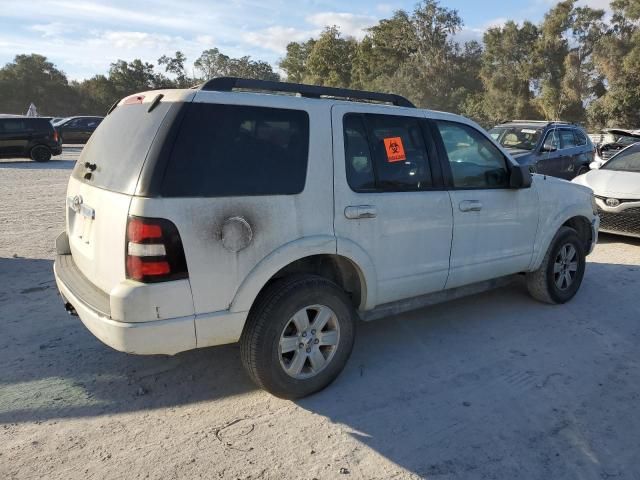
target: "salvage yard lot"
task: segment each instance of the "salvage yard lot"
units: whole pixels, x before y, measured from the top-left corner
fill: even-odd
[[[574,301],[564,306],[547,306],[530,299],[523,284],[360,326],[355,349],[344,373],[327,390],[299,402],[282,401],[254,388],[241,366],[237,345],[187,352],[174,357],[136,357],[117,352],[102,344],[75,318],[66,315],[52,279],[53,240],[63,228],[66,181],[81,149],[66,147],[63,155],[46,164],[9,160],[0,162],[0,478],[219,478],[330,479],[448,478],[640,479],[640,414],[640,241],[605,235],[589,261],[583,286]]]

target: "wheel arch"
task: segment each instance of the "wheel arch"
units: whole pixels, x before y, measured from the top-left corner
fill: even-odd
[[[576,231],[583,242],[585,252],[589,252],[591,248],[591,244],[593,240],[592,225],[591,221],[586,213],[570,208],[560,214],[551,222],[547,223],[548,226],[535,251],[530,271],[534,271],[539,268],[550,245],[559,229],[564,226],[570,227]]]
[[[230,311],[235,312],[249,311],[262,291],[274,281],[288,275],[305,273],[318,275],[328,279],[342,287],[351,296],[355,309],[364,309],[371,300],[372,267],[364,265],[355,258],[347,254],[338,254],[336,248],[336,238],[332,236],[318,236],[300,239],[285,245],[276,250],[262,260],[247,276],[238,289],[230,306]]]

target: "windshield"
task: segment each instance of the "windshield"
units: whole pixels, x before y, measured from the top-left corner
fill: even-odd
[[[518,127],[510,126],[512,127],[496,127],[489,131],[492,138],[506,148],[513,149],[518,149],[532,151],[536,146],[542,133],[542,129],[538,129],[524,126]]]
[[[619,144],[628,146],[638,142],[640,142],[640,138],[636,137],[626,136],[620,136],[616,138],[616,143],[620,143]]]
[[[636,145],[628,148],[622,151],[613,157],[602,168],[602,169],[618,171],[640,172],[640,145]]]

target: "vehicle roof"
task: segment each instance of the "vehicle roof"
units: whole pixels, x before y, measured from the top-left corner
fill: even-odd
[[[619,129],[617,128],[611,128],[602,130],[606,133],[610,133],[616,135],[622,135],[632,137],[636,137],[640,138],[640,130]]]

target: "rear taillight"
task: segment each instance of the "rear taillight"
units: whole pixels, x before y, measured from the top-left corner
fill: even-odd
[[[129,216],[127,225],[126,238],[126,274],[128,279],[149,283],[188,278],[188,274],[184,252],[180,236],[176,227],[173,223],[166,219]]]
[[[59,135],[57,131],[57,130],[54,129],[53,138],[54,141],[57,142],[59,141]]]

